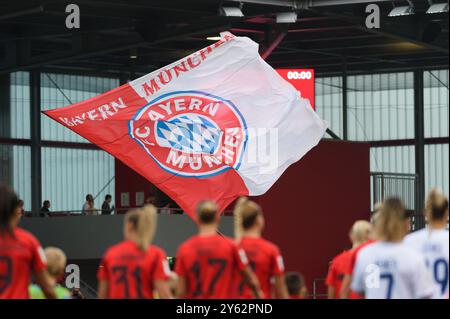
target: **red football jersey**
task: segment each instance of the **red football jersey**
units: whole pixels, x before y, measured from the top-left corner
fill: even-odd
[[[326,285],[331,286],[335,288],[335,294],[334,298],[339,300],[343,280],[345,275],[346,267],[348,266],[350,257],[352,256],[352,250],[347,250],[338,255],[333,259],[329,268],[328,274],[326,280]]]
[[[140,250],[134,241],[124,241],[108,249],[103,258],[97,276],[99,280],[108,282],[108,298],[115,299],[136,299],[153,298],[153,283],[157,280],[168,280],[170,275],[170,269],[164,251],[158,247],[152,245],[145,251]]]
[[[237,294],[235,282],[239,279],[239,273],[247,267],[248,261],[244,251],[237,246],[233,240],[219,235],[205,236],[197,235],[186,241],[179,249],[176,260],[175,270],[178,275],[185,278],[187,285],[187,298],[212,299],[218,299],[235,298]]]
[[[271,281],[274,276],[283,275],[285,270],[283,259],[277,246],[270,242],[261,238],[249,237],[244,236],[241,240],[239,245],[245,252],[248,258],[250,266],[258,279],[260,283],[261,289],[264,295],[263,298],[270,298],[273,296],[272,291],[272,285]],[[252,291],[248,285],[245,285],[245,281],[242,278],[239,287],[239,293],[242,298],[254,298]]]
[[[46,260],[44,252],[37,239],[30,233],[20,228],[15,228],[11,234],[7,233],[0,234],[0,299],[6,298],[13,299],[29,299],[28,287],[30,283],[32,274],[46,269]]]

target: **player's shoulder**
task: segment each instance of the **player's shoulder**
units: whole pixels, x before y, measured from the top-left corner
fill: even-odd
[[[352,250],[350,248],[349,250],[345,250],[341,252],[333,258],[332,262],[337,263],[349,258],[352,254]]]
[[[442,247],[448,252],[449,240],[449,231],[446,229],[441,229],[439,230],[433,230],[428,232],[427,240],[426,241],[431,244],[436,245],[438,245]]]
[[[351,254],[358,260],[365,260],[370,259],[376,255],[379,251],[383,249],[382,246],[383,245],[379,242],[373,242],[363,246],[358,249],[352,250]]]
[[[220,250],[225,251],[242,250],[240,249],[244,250],[242,246],[233,238],[225,236],[217,236],[213,239],[216,241],[216,247],[220,247]]]
[[[443,241],[444,243],[448,243],[449,239],[449,231],[445,229],[441,230],[434,230],[430,231],[429,229],[422,229],[417,231],[416,231],[407,235],[404,240],[404,244],[405,243],[409,245],[416,245],[420,243],[420,242],[431,241]]]
[[[16,227],[14,230],[14,236],[20,241],[27,243],[37,243],[39,242],[37,238],[30,232],[26,230],[19,227]]]
[[[424,262],[424,258],[422,254],[420,253],[415,249],[408,245],[404,242],[399,245],[399,249],[397,257],[401,260],[406,262],[407,263],[412,265],[416,265]]]
[[[224,245],[226,245],[232,247],[237,247],[238,245],[238,243],[233,238],[225,236],[220,236],[216,237],[216,241],[217,240]]]
[[[379,249],[382,245],[380,241],[372,240],[372,239],[367,241],[355,249],[354,248],[351,252],[351,255],[356,258],[357,257],[361,254],[362,251],[375,251]]]
[[[22,228],[18,227],[14,228],[14,232],[13,230],[15,236],[21,239],[35,239],[35,236],[30,232]]]
[[[164,250],[158,246],[154,245],[151,245],[149,248],[149,252],[159,256],[165,256],[166,254]]]
[[[444,229],[435,232],[436,238],[439,240],[444,240],[448,245],[449,241],[449,231],[448,229]]]
[[[195,235],[193,236],[192,236],[183,242],[180,247],[188,247],[192,245],[196,245],[200,240],[201,242],[201,237],[199,235]]]
[[[417,241],[427,237],[427,230],[425,229],[420,229],[422,230],[415,231],[409,234],[404,238],[404,242],[407,244],[409,244]]]
[[[194,235],[183,242],[178,248],[178,252],[179,254],[191,249],[197,246],[197,243],[199,239],[199,237],[198,235]]]
[[[263,246],[265,250],[275,253],[278,253],[280,250],[278,246],[274,243],[270,241],[263,238],[260,238],[260,242],[262,246]]]
[[[108,248],[105,253],[104,255],[105,259],[106,257],[116,255],[121,253],[129,247],[129,242],[125,241],[122,241]]]

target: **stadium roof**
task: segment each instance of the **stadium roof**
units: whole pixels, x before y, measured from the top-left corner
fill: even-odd
[[[211,43],[206,37],[217,36],[220,31],[228,30],[237,35],[248,36],[260,44],[261,52],[268,55],[267,61],[274,67],[314,67],[318,73],[326,74],[341,73],[345,67],[349,73],[368,72],[417,68],[448,67],[448,13],[425,14],[431,3],[427,0],[409,1],[414,4],[416,11],[414,15],[398,17],[387,17],[393,6],[393,1],[379,0],[306,0],[302,1],[282,0],[235,0],[231,1],[209,0],[96,0],[59,1],[15,0],[1,5],[0,22],[0,73],[4,73],[38,67],[86,72],[130,74],[136,76],[166,65]],[[367,29],[365,25],[365,9],[368,3],[377,3],[381,10],[381,29]],[[65,25],[66,16],[65,7],[72,2],[79,4],[81,15],[81,29],[67,29]],[[298,13],[298,21],[289,25],[276,23],[276,13],[293,11]],[[243,17],[225,17],[218,14],[220,6],[237,7],[242,6]],[[394,1],[395,5],[407,5],[408,1]]]

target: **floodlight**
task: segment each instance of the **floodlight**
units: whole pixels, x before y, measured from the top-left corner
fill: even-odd
[[[405,6],[402,6],[394,7],[388,15],[390,17],[404,16],[411,15],[415,14],[415,8],[412,2],[410,1],[408,1],[409,5]]]
[[[228,17],[243,17],[244,15],[241,9],[237,7],[221,7],[219,13],[220,11],[220,15]]]
[[[297,21],[297,13],[295,12],[286,12],[282,13],[277,13],[276,16],[276,23],[296,23]]]
[[[426,12],[428,14],[444,13],[448,13],[449,11],[449,4],[447,3],[438,3],[434,4],[431,4],[429,8]]]
[[[132,48],[131,50],[130,48],[130,53],[129,58],[132,59],[137,59],[138,57],[138,52],[136,48]]]

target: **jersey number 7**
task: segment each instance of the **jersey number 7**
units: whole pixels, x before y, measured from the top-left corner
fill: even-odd
[[[212,294],[219,279],[226,267],[227,263],[226,259],[214,258],[208,259],[208,264],[212,266],[216,267],[216,271],[209,285],[208,290],[208,294]],[[193,295],[195,297],[201,296],[203,294],[202,289],[202,285],[200,275],[201,271],[200,267],[200,263],[197,261],[192,265],[191,270],[194,274],[195,278],[195,289]]]
[[[387,294],[386,299],[392,299],[392,294],[394,283],[394,278],[392,274],[388,273],[385,273],[380,275],[380,280],[384,280],[387,281]]]

